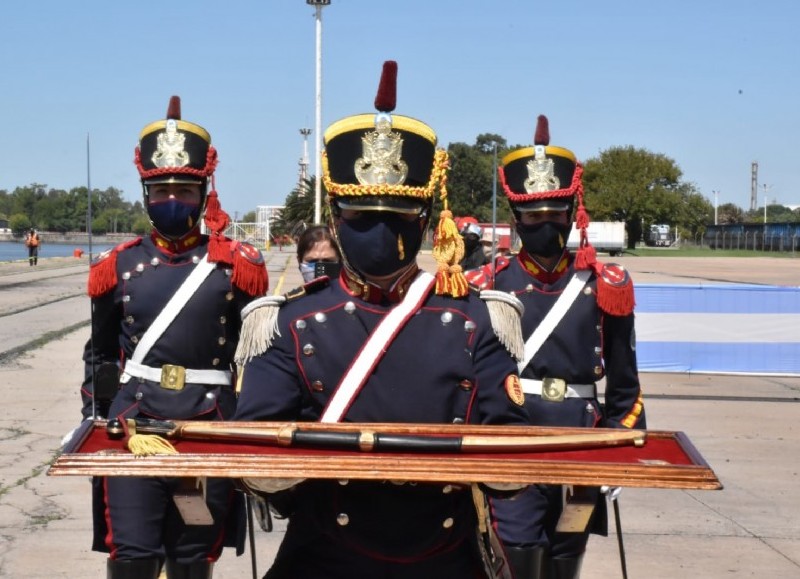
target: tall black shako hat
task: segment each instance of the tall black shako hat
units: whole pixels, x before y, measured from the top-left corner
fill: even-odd
[[[539,114],[534,140],[534,146],[514,150],[504,156],[498,169],[499,177],[504,192],[514,210],[520,212],[554,210],[570,210],[577,205],[575,213],[575,224],[580,231],[580,243],[576,255],[576,269],[590,269],[596,262],[596,253],[593,247],[589,244],[587,230],[590,219],[583,202],[582,166],[577,160],[573,152],[564,148],[550,145],[549,123],[546,116]]]
[[[181,119],[181,102],[179,96],[172,96],[169,102],[166,118],[148,124],[140,133],[139,144],[135,153],[135,162],[144,185],[167,182],[204,184],[212,176],[217,164],[217,152],[211,144],[210,134],[201,126]]]
[[[376,211],[392,211],[404,213],[418,213],[422,207],[431,203],[438,192],[443,206],[435,233],[433,254],[438,263],[435,293],[459,297],[467,294],[468,286],[459,263],[464,253],[463,240],[458,232],[447,203],[446,174],[449,165],[447,151],[436,147],[437,137],[433,129],[421,121],[410,117],[391,114],[396,104],[397,62],[387,60],[384,64],[375,104],[378,113],[349,116],[331,124],[324,134],[325,151],[322,158],[323,180],[331,203],[337,202],[340,206]]]
[[[201,205],[205,207],[204,222],[210,233],[209,261],[221,261],[225,253],[223,234],[231,219],[221,207],[215,187],[214,174],[217,163],[217,151],[211,144],[211,137],[207,130],[197,124],[181,119],[181,100],[179,96],[171,96],[165,119],[153,122],[142,128],[134,160],[144,186],[161,183],[188,183],[208,185],[210,180],[210,192],[203,186]]]

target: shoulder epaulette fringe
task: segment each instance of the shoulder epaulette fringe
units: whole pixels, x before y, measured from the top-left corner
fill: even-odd
[[[510,293],[497,290],[482,290],[479,297],[486,302],[488,308],[493,329],[499,340],[516,360],[522,360],[524,353],[524,344],[521,325],[521,318],[524,311],[524,307],[521,301]]]
[[[275,337],[280,335],[277,323],[279,309],[287,300],[286,296],[267,296],[255,300],[242,309],[241,315],[243,322],[234,360],[238,366],[242,366],[256,356],[266,352]]]
[[[116,270],[116,259],[119,252],[141,243],[142,237],[137,237],[136,239],[120,244],[111,249],[101,253],[91,265],[87,285],[87,293],[92,298],[96,298],[106,294],[116,286],[118,281]]]
[[[633,313],[635,304],[634,284],[626,269],[618,264],[606,264],[598,263],[596,268],[597,278],[597,306],[604,312],[616,316],[626,316]]]
[[[237,287],[249,295],[256,297],[265,295],[268,289],[268,275],[263,257],[260,251],[251,245],[237,242],[234,249],[233,262],[232,283]]]

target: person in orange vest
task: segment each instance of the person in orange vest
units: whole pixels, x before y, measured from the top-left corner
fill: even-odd
[[[39,235],[34,228],[30,228],[29,232],[25,235],[25,244],[28,249],[29,266],[34,266],[38,264],[38,254],[41,243]]]

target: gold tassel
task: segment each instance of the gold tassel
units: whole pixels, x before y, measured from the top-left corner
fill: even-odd
[[[464,246],[463,239],[459,233],[445,200],[443,209],[440,214],[440,219],[436,229],[436,235],[432,253],[438,265],[435,292],[440,295],[449,294],[455,297],[462,297],[468,294],[468,284],[459,264],[464,255]]]
[[[134,456],[139,457],[155,455],[173,455],[179,453],[170,442],[157,435],[134,434],[129,437],[127,444],[128,448]]]
[[[487,522],[489,518],[487,514],[487,508],[485,496],[477,484],[473,483],[471,486],[471,491],[473,500],[476,510],[479,528],[478,529],[480,533],[485,534],[488,529]]]
[[[480,292],[480,298],[486,302],[493,330],[502,344],[516,360],[521,361],[524,355],[524,343],[521,325],[521,319],[524,309],[523,304],[512,294],[497,290],[484,290]]]
[[[398,256],[399,260],[404,260],[405,256],[404,247],[402,236],[403,235],[399,235],[398,238]]]
[[[237,365],[243,366],[256,356],[266,352],[275,337],[280,335],[277,323],[279,309],[286,301],[286,296],[267,296],[253,301],[244,308],[241,314],[243,321],[238,344],[234,359]]]

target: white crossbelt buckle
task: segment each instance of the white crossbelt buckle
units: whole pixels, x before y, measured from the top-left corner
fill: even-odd
[[[567,386],[566,380],[559,378],[543,378],[541,396],[543,400],[554,402],[562,402],[566,396]]]

